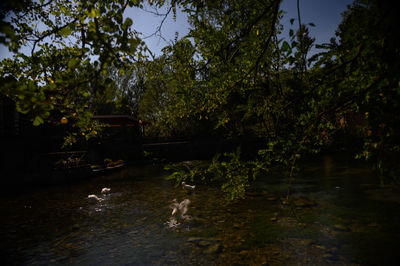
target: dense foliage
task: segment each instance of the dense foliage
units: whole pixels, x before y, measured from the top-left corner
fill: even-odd
[[[259,1],[255,0],[236,1],[230,0],[197,1],[183,0],[166,3],[162,1],[149,1],[148,5],[167,6],[166,10],[176,12],[177,6],[187,13],[191,28],[189,34],[163,49],[163,54],[155,58],[146,57],[146,47],[131,27],[132,20],[121,15],[128,6],[141,6],[140,1],[27,1],[22,5],[10,6],[6,11],[12,14],[10,22],[2,16],[2,40],[16,55],[1,62],[2,83],[1,92],[14,100],[19,111],[30,115],[35,126],[47,120],[57,122],[60,116],[74,118],[79,131],[90,137],[95,128],[90,119],[92,113],[111,113],[122,112],[140,117],[151,123],[150,134],[157,136],[216,136],[238,140],[255,139],[263,143],[251,156],[242,156],[240,150],[216,156],[209,167],[177,169],[172,176],[179,182],[188,178],[196,182],[218,182],[227,194],[227,199],[232,200],[242,197],[252,178],[276,165],[285,166],[289,177],[289,188],[299,160],[305,155],[319,152],[329,146],[355,149],[359,152],[357,156],[373,161],[383,183],[385,179],[398,182],[399,170],[396,160],[400,152],[399,129],[400,71],[399,30],[393,8],[376,0],[356,0],[347,10],[334,38],[328,44],[316,45],[323,51],[310,57],[308,53],[315,43],[307,28],[313,24],[292,25],[288,38],[280,38],[284,26],[279,23],[284,13],[280,9],[280,0]],[[18,52],[18,48],[29,43],[32,49],[30,57]]]
[[[3,35],[2,41],[14,52],[14,57],[3,60],[1,64],[1,93],[14,100],[18,111],[29,116],[32,120],[34,125],[39,125],[47,121],[59,123],[61,117],[67,117],[76,129],[68,138],[70,144],[75,140],[77,135],[85,135],[87,139],[99,130],[91,120],[92,115],[104,108],[103,104],[113,100],[114,96],[111,92],[115,82],[110,77],[113,69],[117,68],[121,76],[131,69],[133,63],[141,60],[145,51],[145,45],[131,27],[132,19],[123,17],[124,10],[129,7],[142,5],[137,1],[51,1],[18,1],[14,3],[8,2],[1,12]],[[30,55],[19,52],[21,47],[30,48]]]
[[[340,115],[347,118],[353,128],[358,127],[359,135],[363,142],[363,147],[358,157],[363,157],[373,162],[383,182],[385,176],[398,181],[399,171],[396,161],[400,151],[399,124],[400,77],[399,73],[400,67],[400,40],[395,36],[399,36],[400,31],[396,24],[396,14],[389,5],[376,1],[356,1],[343,15],[343,20],[337,31],[337,35],[340,39],[340,43],[332,42],[324,47],[329,50],[321,55],[322,57],[317,66],[320,72],[316,82],[320,87],[323,100],[330,103],[329,109],[324,112]]]
[[[229,199],[241,197],[253,176],[261,170],[266,171],[274,165],[284,165],[288,171],[289,187],[299,158],[310,153],[317,153],[329,146],[359,150],[357,157],[371,160],[381,179],[382,185],[386,181],[397,181],[399,170],[395,163],[399,153],[399,117],[397,113],[399,101],[399,48],[398,34],[387,35],[388,31],[395,33],[399,31],[395,26],[396,17],[390,7],[376,1],[356,1],[343,15],[343,21],[339,26],[336,39],[332,38],[331,43],[319,45],[324,51],[306,60],[309,51],[314,41],[309,35],[307,25],[301,24],[296,32],[290,29],[288,41],[279,40],[279,1],[267,2],[248,1],[239,3],[221,1],[191,6],[187,8],[192,29],[188,37],[193,38],[195,47],[192,60],[176,58],[173,62],[181,64],[183,69],[177,73],[185,73],[185,67],[195,72],[190,83],[182,82],[177,86],[170,86],[175,90],[173,104],[165,107],[163,114],[172,123],[185,117],[208,119],[214,128],[223,128],[225,137],[242,138],[263,138],[267,148],[259,149],[257,158],[245,163],[230,159],[239,157],[222,156],[198,176],[205,176],[214,169],[220,169],[213,176],[221,181]],[[193,177],[191,169],[185,177]],[[241,19],[249,14],[249,18]]]

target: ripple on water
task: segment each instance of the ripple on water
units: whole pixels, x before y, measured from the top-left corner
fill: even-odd
[[[276,174],[258,179],[245,200],[227,205],[219,188],[202,186],[189,196],[179,187],[175,187],[172,182],[164,180],[165,173],[154,167],[128,168],[114,175],[92,179],[75,185],[37,189],[5,197],[0,202],[1,211],[4,217],[1,221],[3,243],[0,247],[10,260],[4,264],[47,264],[90,265],[129,264],[143,265],[232,264],[341,264],[360,263],[369,261],[390,264],[397,256],[393,250],[399,240],[398,230],[400,207],[396,201],[382,201],[386,194],[395,199],[397,193],[377,191],[376,183],[372,182],[365,169],[345,163],[323,158],[309,166],[305,165],[301,174],[296,176],[292,191],[294,199],[303,198],[302,205],[295,201],[288,205],[282,205],[279,199],[286,194],[286,179]],[[190,203],[187,214],[191,218],[181,220],[171,217],[170,201],[175,198],[179,202],[190,198]],[[86,199],[89,194],[99,194],[102,187],[110,187],[112,193],[101,196],[104,200],[95,204],[89,204]]]

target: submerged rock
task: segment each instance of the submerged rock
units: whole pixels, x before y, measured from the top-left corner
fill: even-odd
[[[220,253],[218,252],[222,251],[222,245],[220,243],[216,243],[212,245],[206,250],[206,253],[210,253],[208,254],[215,253]]]
[[[204,238],[200,237],[191,237],[187,239],[187,242],[195,242],[204,240]]]
[[[280,200],[281,204],[284,205],[289,205],[290,201],[286,199],[288,198],[285,197],[281,197]]]
[[[376,222],[372,222],[367,225],[369,227],[378,227],[378,224]]]
[[[335,231],[348,232],[352,230],[348,227],[344,225],[338,224],[337,224],[333,226],[333,228]]]
[[[277,222],[282,226],[293,227],[298,225],[298,223],[297,219],[296,219],[292,217],[280,217],[280,218]]]
[[[307,246],[311,245],[313,242],[313,240],[311,239],[303,239],[302,241],[302,245]]]
[[[187,240],[187,242],[198,242],[199,246],[200,245],[204,244],[203,245],[207,242],[211,243],[216,242],[218,242],[222,240],[221,238],[213,237],[208,238],[200,237],[189,237]],[[199,243],[202,242],[202,244]]]
[[[309,199],[305,197],[300,197],[298,198],[293,200],[294,205],[297,207],[303,208],[306,207],[312,207],[317,205],[316,201]]]
[[[235,229],[241,228],[241,224],[238,223],[234,223],[233,226]]]
[[[206,241],[207,240],[202,240],[198,242],[198,245],[203,247],[210,246],[212,242]]]
[[[394,189],[390,187],[387,187],[383,188],[369,189],[364,191],[369,199],[375,200],[379,201],[400,203],[400,194],[398,190],[399,189]]]

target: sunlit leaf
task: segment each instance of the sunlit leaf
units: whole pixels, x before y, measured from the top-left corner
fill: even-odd
[[[44,121],[40,116],[36,116],[33,122],[34,127],[35,126],[39,126],[39,125],[44,123]]]
[[[71,28],[67,27],[65,27],[60,30],[60,34],[64,35],[65,37],[69,36],[72,32]]]

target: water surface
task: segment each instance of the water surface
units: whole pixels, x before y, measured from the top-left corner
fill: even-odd
[[[294,180],[292,203],[284,206],[279,198],[285,196],[287,181],[283,172],[276,171],[256,181],[244,200],[233,204],[226,204],[222,193],[215,187],[197,185],[195,193],[189,194],[165,179],[166,174],[160,166],[132,166],[107,176],[101,176],[75,184],[42,188],[34,188],[1,195],[0,208],[2,215],[0,236],[3,261],[10,265],[56,264],[67,265],[182,265],[195,264],[210,265],[251,264],[350,265],[355,264],[370,265],[394,265],[399,251],[400,198],[398,192],[391,188],[379,189],[378,181],[369,168],[344,156],[324,156],[303,164],[301,172]],[[172,227],[170,203],[175,197],[179,202],[188,198],[191,202],[187,213],[191,218],[178,221],[178,225]],[[94,204],[87,201],[88,194],[100,195],[104,200]],[[103,187],[110,187],[112,193],[103,197],[100,192]]]

